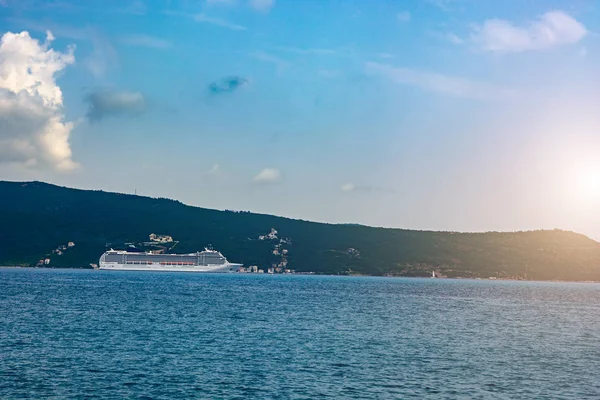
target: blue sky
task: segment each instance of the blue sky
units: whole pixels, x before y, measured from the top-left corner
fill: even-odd
[[[62,185],[174,198],[189,204],[212,208],[246,210],[328,222],[352,222],[391,227],[461,231],[514,230],[546,228],[572,229],[600,240],[600,76],[599,41],[600,3],[593,1],[560,1],[424,0],[420,1],[344,0],[187,0],[78,1],[0,0],[0,179],[46,181]]]

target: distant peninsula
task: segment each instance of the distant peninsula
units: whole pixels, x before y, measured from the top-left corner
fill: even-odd
[[[226,255],[228,259],[262,268],[282,268],[321,274],[333,274],[428,277],[435,273],[438,277],[463,278],[589,281],[600,281],[600,243],[578,233],[559,230],[547,230],[520,232],[459,233],[377,228],[354,224],[326,224],[246,212],[222,211],[189,206],[169,199],[66,188],[40,182],[16,182],[0,181],[0,265],[90,268],[107,248],[151,248],[159,251],[184,253],[198,251],[211,246]]]

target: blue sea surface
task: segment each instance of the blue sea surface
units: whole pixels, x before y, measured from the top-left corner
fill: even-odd
[[[0,399],[36,398],[135,398],[139,399],[218,398],[314,399],[318,398],[549,399],[600,399],[600,284],[313,276],[225,275],[203,274],[0,268]]]

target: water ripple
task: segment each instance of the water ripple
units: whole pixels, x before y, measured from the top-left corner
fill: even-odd
[[[0,269],[0,398],[125,398],[148,399],[192,398],[241,398],[300,399],[326,398],[569,399],[600,398],[600,383],[595,372],[600,361],[600,285],[486,281],[298,276],[218,275],[56,270]]]

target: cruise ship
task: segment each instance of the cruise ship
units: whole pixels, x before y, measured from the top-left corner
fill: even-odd
[[[156,271],[191,272],[210,272],[221,273],[236,272],[241,268],[243,264],[231,263],[218,251],[206,249],[201,252],[186,254],[155,254],[148,252],[144,253],[112,250],[103,253],[100,258],[98,268],[104,270]]]

